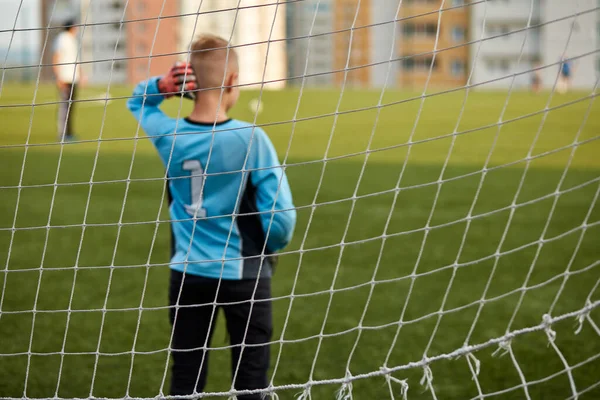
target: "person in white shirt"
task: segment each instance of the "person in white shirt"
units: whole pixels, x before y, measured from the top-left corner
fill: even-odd
[[[77,87],[80,81],[80,69],[78,62],[79,44],[77,38],[77,27],[72,19],[64,23],[63,30],[56,38],[54,43],[53,64],[53,69],[60,98],[58,117],[58,137],[59,141],[69,141],[73,140],[74,136],[72,129],[72,121],[74,114],[75,102],[71,102],[76,97]]]

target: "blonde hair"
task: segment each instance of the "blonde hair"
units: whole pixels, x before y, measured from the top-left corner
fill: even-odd
[[[238,66],[237,55],[234,49],[228,48],[229,42],[221,37],[210,34],[202,34],[196,38],[192,44],[190,61],[195,72],[199,89],[221,88],[225,79],[229,74],[238,72]]]

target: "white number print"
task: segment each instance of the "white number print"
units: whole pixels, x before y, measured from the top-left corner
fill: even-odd
[[[186,212],[191,216],[197,218],[201,218],[206,217],[206,210],[202,206],[203,201],[202,196],[202,192],[204,180],[204,172],[201,163],[197,160],[186,160],[183,164],[183,170],[190,171],[191,175],[190,179],[191,195],[192,204],[188,205],[185,205]]]

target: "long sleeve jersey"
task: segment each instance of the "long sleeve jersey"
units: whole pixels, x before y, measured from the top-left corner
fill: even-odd
[[[173,119],[162,112],[159,107],[163,100],[157,85],[159,77],[138,84],[127,105],[153,143],[167,169],[173,249],[170,267],[178,271],[206,277],[235,280],[271,276],[272,267],[269,255],[285,247],[291,239],[296,220],[296,214],[288,181],[270,139],[261,128],[233,119],[215,124],[203,124],[186,119]]]

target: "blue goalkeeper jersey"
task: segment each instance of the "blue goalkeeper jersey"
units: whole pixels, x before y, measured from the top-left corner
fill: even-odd
[[[261,128],[233,119],[215,124],[204,124],[185,119],[173,119],[164,114],[159,107],[163,100],[157,86],[158,77],[137,84],[128,107],[152,141],[167,169],[173,242],[171,269],[200,276],[233,280],[271,276],[273,267],[269,255],[285,247],[291,239],[296,219],[289,183],[272,144],[266,133]]]

